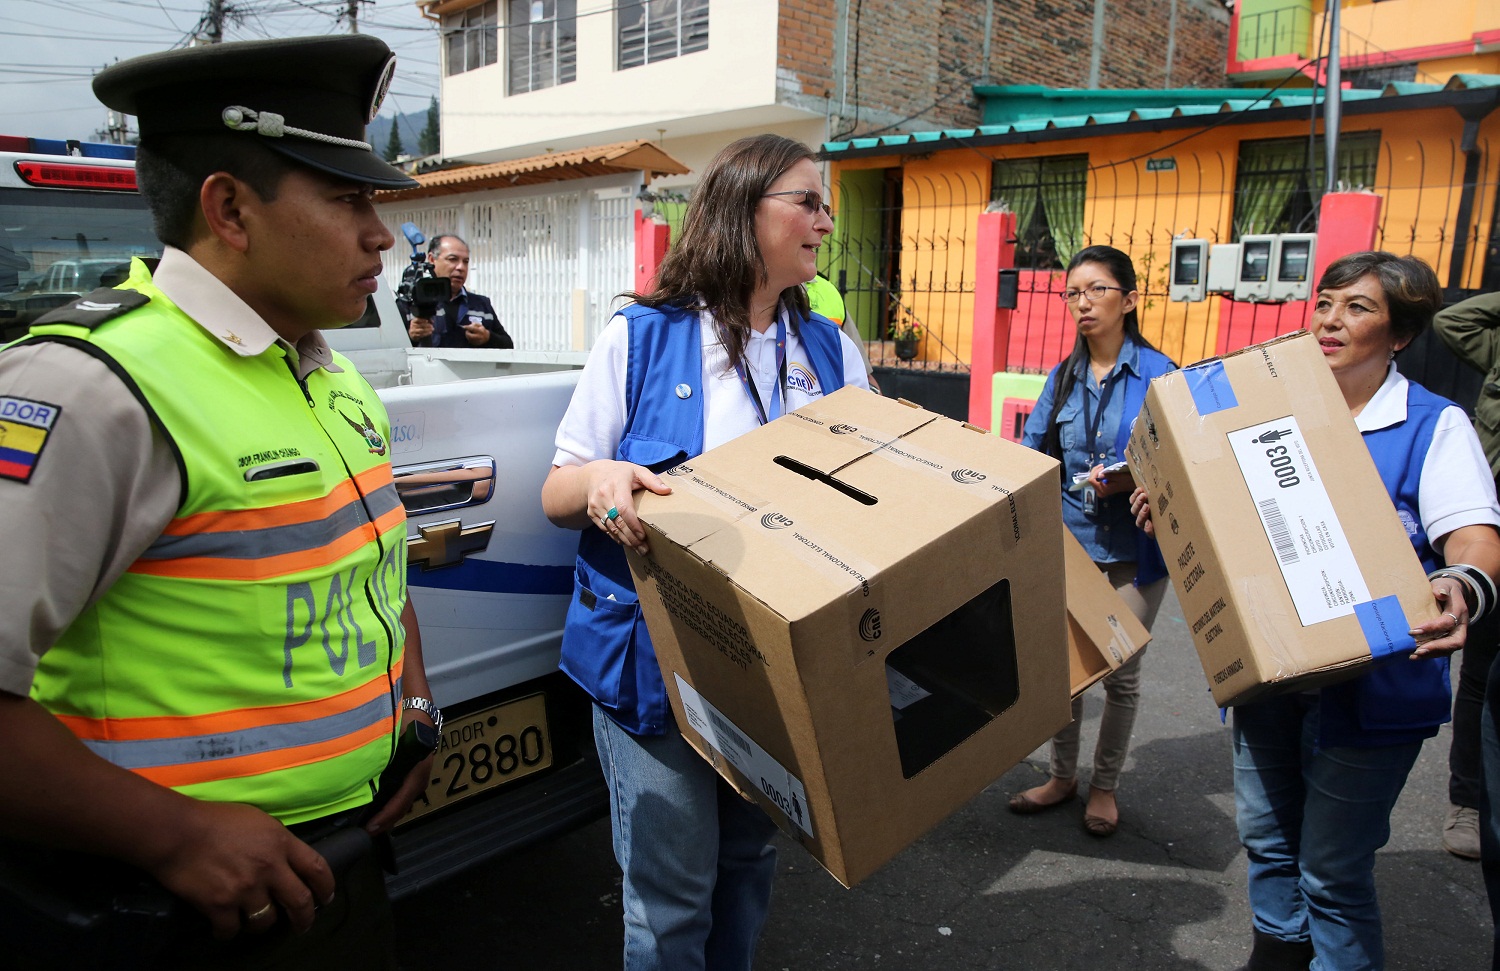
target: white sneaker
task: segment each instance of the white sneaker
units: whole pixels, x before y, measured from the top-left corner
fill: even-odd
[[[1444,824],[1441,842],[1444,849],[1455,856],[1470,860],[1480,860],[1479,814],[1477,809],[1455,805],[1451,805]]]

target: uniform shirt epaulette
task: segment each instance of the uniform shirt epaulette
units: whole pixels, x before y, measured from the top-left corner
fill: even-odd
[[[36,320],[33,326],[62,323],[82,326],[93,329],[114,318],[149,303],[150,297],[137,291],[121,289],[99,288],[69,304],[49,312]]]

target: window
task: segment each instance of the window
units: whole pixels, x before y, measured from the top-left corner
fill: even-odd
[[[626,0],[617,7],[618,69],[622,70],[708,49],[709,0]]]
[[[509,0],[507,23],[507,56],[510,94],[519,94],[573,82],[576,77],[576,0]]]
[[[1080,155],[996,161],[993,168],[991,201],[1004,201],[1016,215],[1017,237],[1015,263],[1017,267],[1033,269],[1061,269],[1083,245],[1083,218],[1088,169],[1088,156]]]
[[[1309,152],[1308,139],[1300,138],[1241,141],[1239,150],[1234,197],[1233,239],[1237,242],[1241,235],[1313,231],[1318,195],[1326,182],[1324,138],[1317,136]],[[1338,179],[1350,185],[1370,187],[1374,185],[1380,140],[1380,132],[1345,133],[1339,139]]]
[[[498,0],[490,0],[443,18],[444,45],[446,50],[445,73],[450,76],[496,63],[498,52]]]

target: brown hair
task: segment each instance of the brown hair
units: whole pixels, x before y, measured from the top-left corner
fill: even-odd
[[[680,236],[660,266],[656,288],[648,293],[627,292],[622,295],[647,306],[702,307],[713,315],[716,331],[727,352],[731,369],[742,362],[750,328],[750,300],[755,288],[768,280],[767,268],[757,245],[755,219],[760,199],[777,179],[798,162],[815,158],[811,150],[802,143],[774,134],[765,134],[739,139],[716,154],[690,197]],[[778,304],[792,311],[794,323],[808,314],[808,300],[800,284],[781,292]]]
[[[1409,342],[1430,325],[1436,312],[1443,307],[1442,290],[1436,274],[1427,263],[1413,256],[1399,256],[1385,251],[1363,251],[1345,256],[1330,264],[1318,281],[1317,290],[1338,289],[1349,286],[1368,275],[1374,277],[1381,287],[1387,303],[1393,335]]]

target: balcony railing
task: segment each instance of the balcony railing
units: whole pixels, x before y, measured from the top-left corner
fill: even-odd
[[[1309,56],[1312,39],[1312,15],[1309,3],[1304,2],[1275,8],[1255,10],[1253,5],[1247,4],[1240,14],[1236,59],[1241,62],[1285,55]]]

